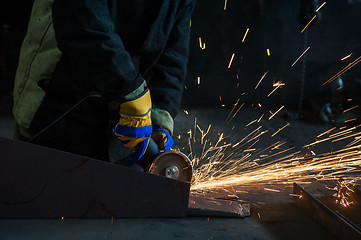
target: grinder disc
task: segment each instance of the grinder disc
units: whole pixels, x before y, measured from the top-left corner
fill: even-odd
[[[180,152],[174,151],[168,151],[159,154],[155,158],[149,170],[150,173],[178,180],[190,182],[192,179],[192,168],[191,163],[188,157],[184,154]]]

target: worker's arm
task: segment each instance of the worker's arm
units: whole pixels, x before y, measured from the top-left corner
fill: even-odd
[[[164,50],[159,60],[153,69],[152,77],[149,86],[152,95],[153,109],[152,116],[153,125],[157,125],[167,129],[172,135],[173,131],[173,119],[178,111],[181,103],[182,96],[186,74],[189,52],[190,28],[190,24],[191,16],[195,6],[195,0],[183,0],[178,14]]]
[[[130,55],[126,50],[120,37],[114,30],[114,25],[107,6],[107,0],[54,0],[53,9],[53,21],[57,43],[59,48],[63,53],[63,57],[68,58],[72,72],[76,78],[81,79],[84,89],[88,92],[97,91],[106,99],[110,101],[116,100],[120,97],[130,93],[137,89],[144,81],[143,77],[137,72],[134,66]]]

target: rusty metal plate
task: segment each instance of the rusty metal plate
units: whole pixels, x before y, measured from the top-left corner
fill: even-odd
[[[338,213],[333,211],[319,200],[314,197],[308,193],[303,189],[295,183],[293,185],[293,193],[294,195],[293,199],[293,203],[299,207],[307,214],[310,216],[317,222],[325,228],[333,235],[338,239],[356,240],[361,239],[361,230],[351,222]]]
[[[182,217],[187,215],[188,200],[190,184],[189,183],[137,171],[106,162],[27,143],[4,138],[0,138],[0,218],[93,218],[128,217]]]
[[[209,198],[196,195],[191,193],[189,199],[189,206],[188,215],[191,216],[217,217],[245,217],[250,216],[250,208],[249,204],[242,204],[236,201],[218,199],[214,198]]]

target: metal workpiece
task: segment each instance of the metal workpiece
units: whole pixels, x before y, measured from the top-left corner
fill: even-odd
[[[293,187],[293,203],[297,206],[301,208],[305,213],[313,218],[317,222],[326,229],[333,235],[338,239],[353,240],[357,240],[361,239],[361,231],[360,227],[355,224],[348,219],[339,213],[334,211],[321,201],[310,194],[294,182]]]
[[[187,216],[190,183],[137,171],[118,165],[40,146],[10,139],[0,138],[0,218],[97,218],[148,217],[182,217]]]
[[[189,203],[188,216],[195,216],[200,217],[198,216],[209,217],[246,217],[250,216],[250,205],[241,203],[237,201],[226,200],[201,196],[191,193],[189,199]]]

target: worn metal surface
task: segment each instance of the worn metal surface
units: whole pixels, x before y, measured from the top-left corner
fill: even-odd
[[[218,199],[214,198],[209,198],[196,195],[191,193],[189,199],[189,204],[188,215],[191,216],[219,217],[243,217],[250,216],[250,208],[249,204],[242,204],[236,201]]]
[[[295,195],[293,198],[293,203],[299,207],[321,225],[329,231],[338,239],[357,240],[361,239],[361,233],[360,229],[341,215],[333,211],[320,201],[312,196],[299,186],[295,182],[293,185],[293,192]]]
[[[340,214],[357,227],[361,232],[361,191],[353,186],[346,187],[342,188],[342,194],[345,201],[340,203],[340,198],[338,198],[334,195],[332,196],[328,196],[317,198],[324,204],[334,211]]]
[[[128,217],[181,217],[187,215],[188,198],[190,185],[189,183],[150,174],[135,171],[124,167],[101,161],[26,143],[3,138],[0,139],[0,218],[93,218]]]

